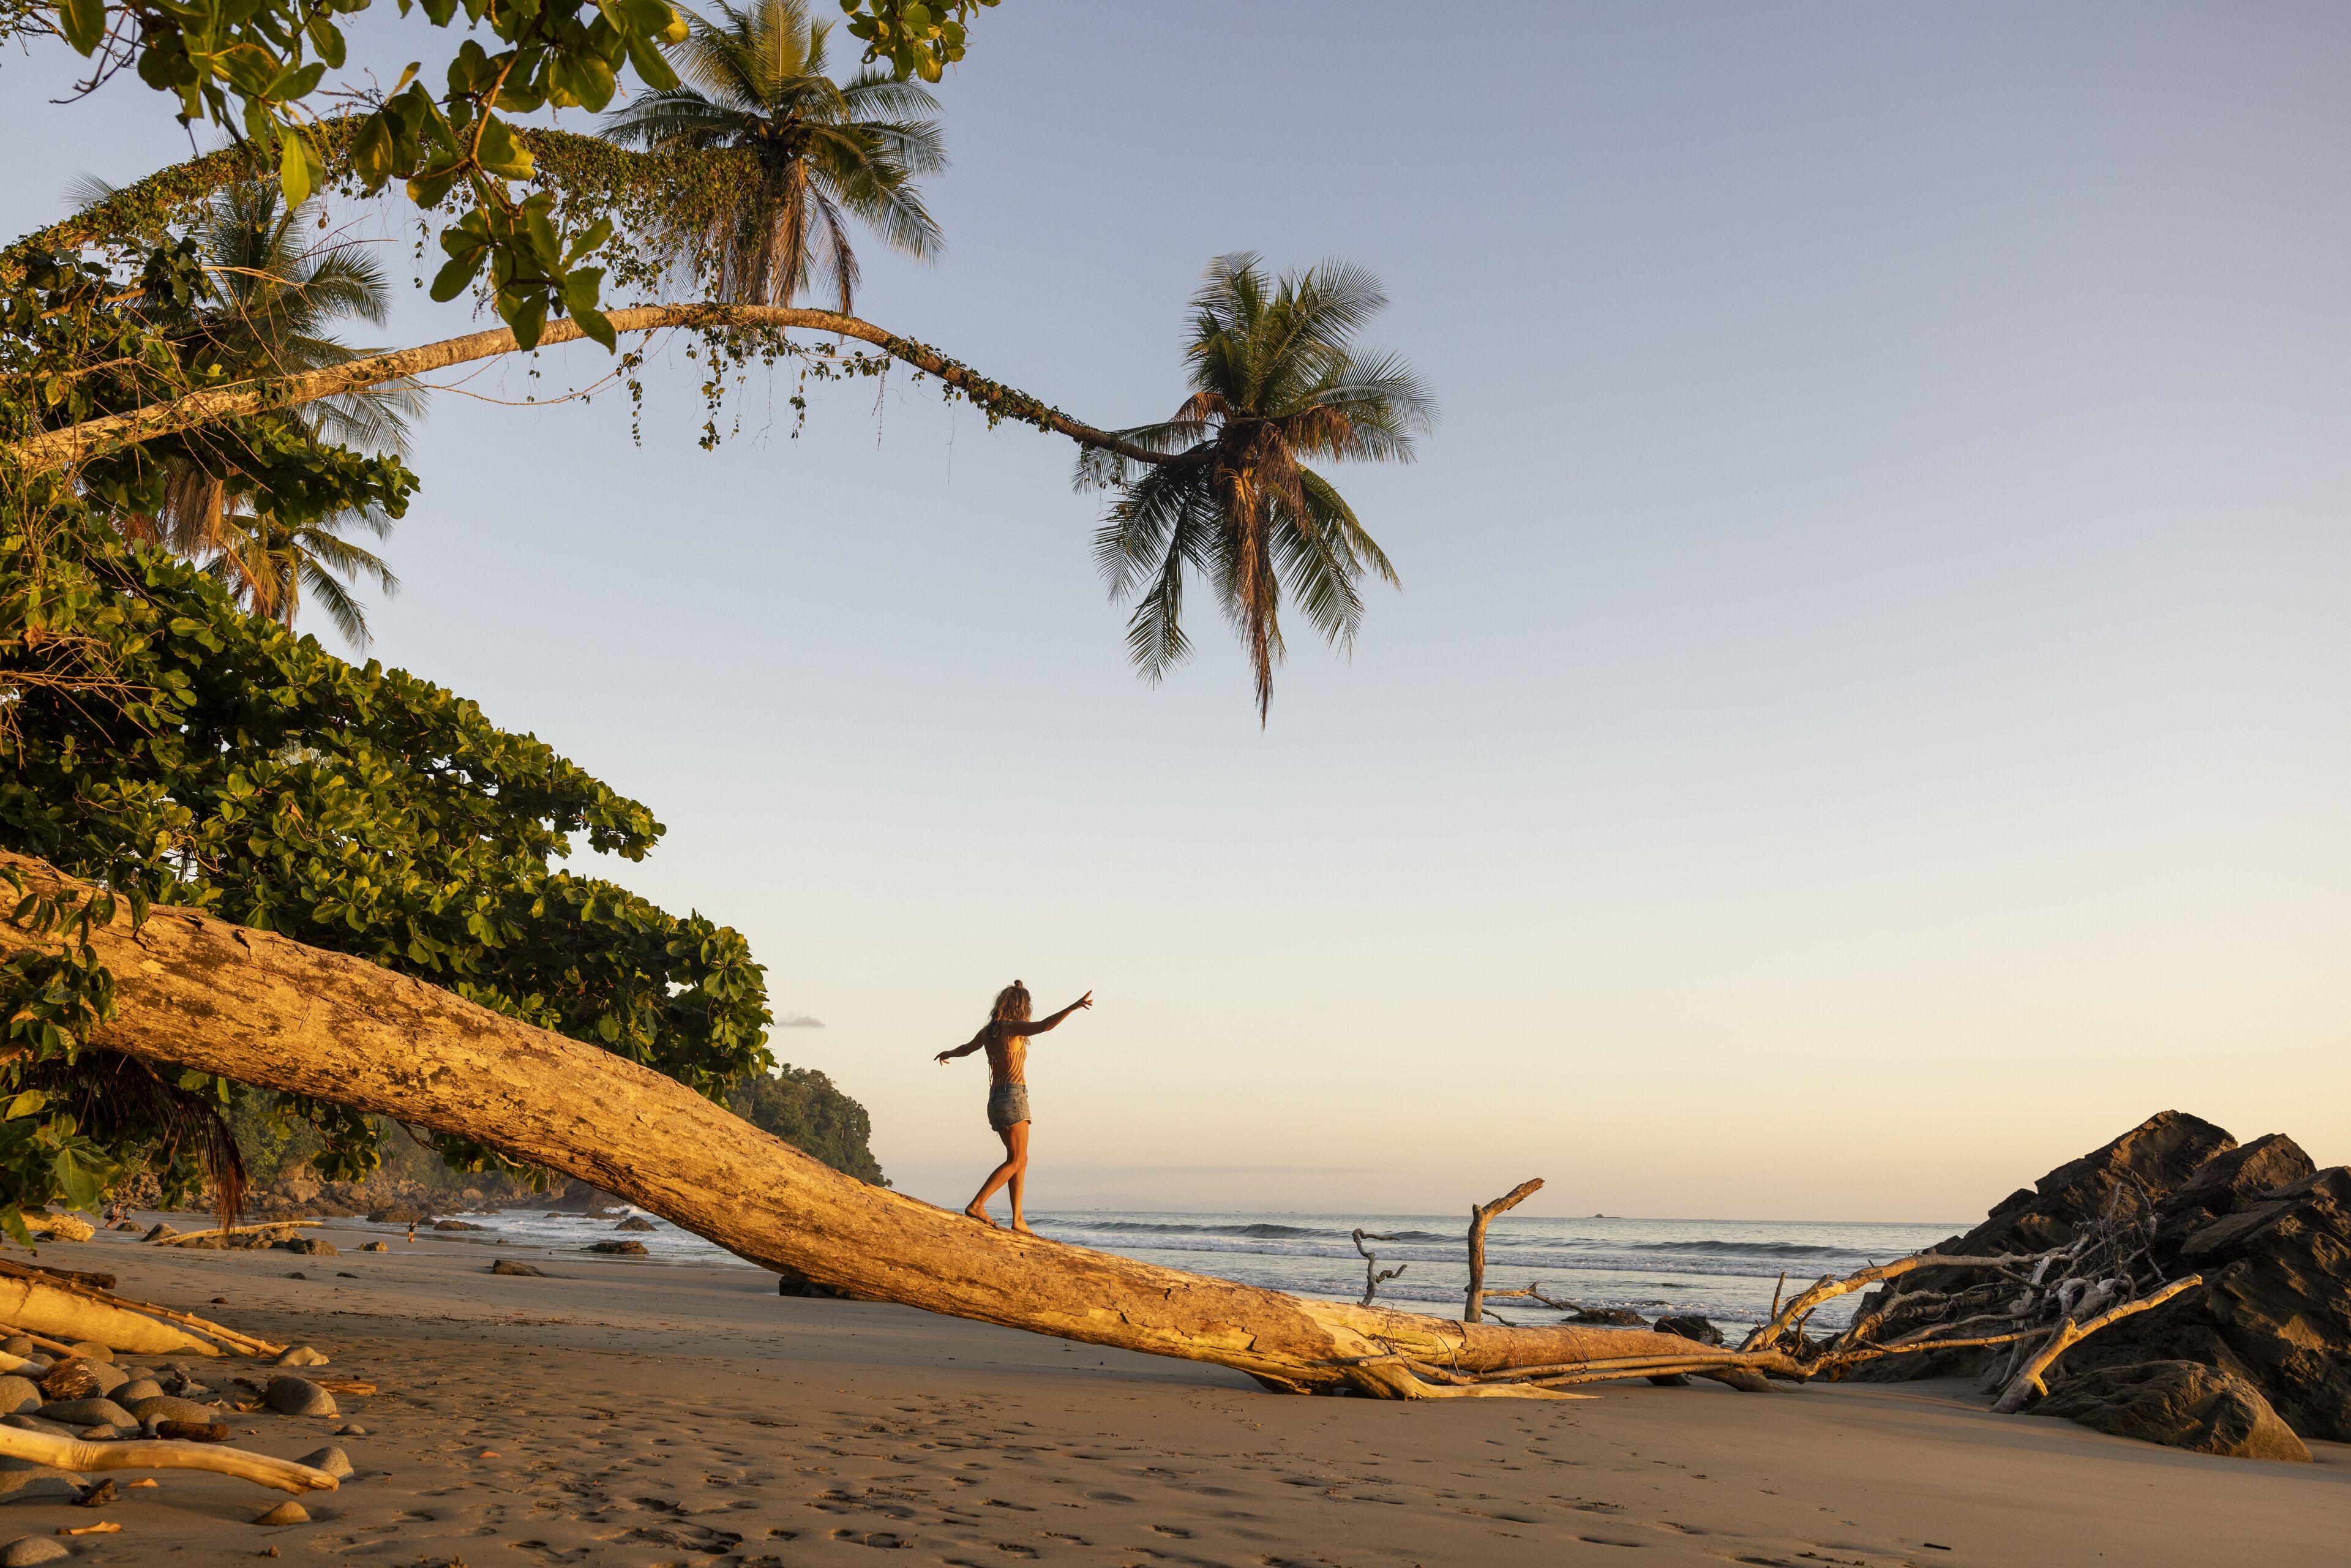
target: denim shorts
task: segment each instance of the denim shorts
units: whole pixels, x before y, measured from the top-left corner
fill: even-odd
[[[1030,1120],[1029,1091],[1025,1083],[1016,1082],[996,1085],[990,1090],[987,1104],[987,1120],[991,1128],[1000,1133],[1008,1131],[1013,1125]]]

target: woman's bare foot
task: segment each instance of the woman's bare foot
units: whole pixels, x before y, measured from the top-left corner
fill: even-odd
[[[1013,1231],[1022,1234],[1033,1236],[1037,1234],[1024,1218],[1016,1217],[1010,1227]]]
[[[976,1202],[963,1211],[967,1216],[991,1228],[1001,1228],[985,1209]]]

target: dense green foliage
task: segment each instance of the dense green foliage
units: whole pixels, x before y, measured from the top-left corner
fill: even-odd
[[[597,219],[567,229],[549,192],[520,195],[513,183],[531,177],[532,157],[510,118],[548,108],[604,110],[631,68],[653,90],[677,86],[660,47],[685,37],[685,21],[666,0],[399,0],[402,17],[467,34],[436,91],[410,66],[390,90],[368,89],[340,138],[322,137],[311,101],[347,64],[342,18],[369,8],[370,0],[8,0],[0,16],[14,34],[55,34],[94,63],[93,82],[134,67],[141,80],[172,99],[183,121],[207,120],[269,156],[289,204],[298,204],[327,183],[333,153],[342,152],[361,188],[372,193],[397,181],[426,210],[456,200],[463,210],[442,235],[450,260],[434,284],[434,298],[447,300],[481,279],[496,310],[526,346],[536,342],[549,316],[569,315],[609,349],[614,337],[599,307],[604,268],[586,265],[611,230]],[[964,17],[996,0],[844,0],[850,30],[898,77],[936,78],[965,52]]]
[[[870,1149],[871,1120],[861,1103],[840,1090],[823,1071],[781,1064],[774,1071],[747,1074],[728,1095],[726,1103],[737,1115],[838,1170],[875,1185],[889,1186]]]
[[[1356,584],[1366,572],[1395,583],[1393,567],[1339,492],[1302,458],[1410,461],[1413,434],[1432,425],[1436,406],[1425,384],[1397,358],[1360,348],[1355,334],[1386,301],[1374,277],[1338,261],[1269,280],[1254,253],[1218,257],[1194,298],[1194,325],[1186,353],[1193,392],[1170,421],[1118,433],[1147,449],[1180,455],[1180,460],[1149,466],[1097,448],[1081,455],[1079,487],[1113,487],[1119,495],[1096,538],[1096,558],[1116,597],[1135,597],[1128,643],[1138,667],[1155,681],[1189,651],[1180,617],[1187,571],[1206,575],[1251,659],[1261,721],[1270,705],[1273,667],[1284,652],[1279,615],[1285,591],[1328,641],[1350,647],[1364,606]]]
[[[575,841],[632,860],[643,857],[662,831],[645,807],[620,797],[533,738],[497,730],[472,703],[401,672],[350,664],[273,622],[240,612],[218,584],[179,560],[131,548],[89,511],[58,504],[45,534],[21,529],[0,541],[0,614],[17,634],[0,642],[0,676],[16,689],[0,739],[0,841],[132,899],[194,906],[425,978],[499,1011],[621,1053],[715,1095],[766,1061],[764,980],[740,936],[699,915],[676,918],[612,883],[558,868]],[[110,1006],[102,978],[69,971],[64,957],[17,977],[7,1073],[26,1084],[57,1062],[81,1067],[108,1054],[81,1050],[75,1026]],[[9,1166],[2,1198],[34,1206],[58,1193],[82,1197],[73,1174],[165,1143],[173,1129],[148,1119],[109,1127],[99,1150],[66,1150],[44,1179],[30,1153]],[[304,1103],[293,1108],[319,1133],[321,1175],[355,1179],[374,1166],[378,1127],[341,1107]],[[32,1103],[0,1135],[37,1141],[45,1103]],[[172,1087],[225,1104],[232,1092],[191,1075]],[[96,692],[66,685],[76,668],[104,669],[107,686]],[[471,1167],[496,1159],[492,1151],[451,1145],[445,1155]]]

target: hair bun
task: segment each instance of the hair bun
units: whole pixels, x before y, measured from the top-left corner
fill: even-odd
[[[1025,983],[1020,979],[1015,978],[1011,983],[1014,988],[1025,988]]]

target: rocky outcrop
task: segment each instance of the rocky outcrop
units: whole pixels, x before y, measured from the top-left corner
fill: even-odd
[[[2069,1375],[2138,1361],[2178,1358],[2222,1369],[2250,1382],[2294,1431],[2306,1437],[2351,1442],[2351,1169],[2335,1166],[2272,1191],[2240,1191],[2231,1207],[2207,1218],[2168,1203],[2162,1209],[2158,1260],[2170,1274],[2199,1273],[2205,1283],[2161,1310],[2126,1322],[2069,1352]]]
[[[2050,1379],[2053,1401],[2089,1379],[2151,1363],[2191,1363],[2241,1382],[2295,1434],[2335,1441],[2351,1441],[2351,1167],[2319,1171],[2291,1138],[2273,1133],[2240,1146],[2224,1130],[2191,1115],[2168,1111],[2001,1202],[1978,1228],[1933,1249],[1977,1257],[2064,1246],[2126,1185],[2141,1188],[2153,1207],[2152,1256],[2167,1278],[2200,1274],[2203,1283],[2158,1309],[2123,1321],[2068,1350]],[[1885,1381],[1979,1371],[1981,1353],[1956,1352],[1874,1363],[1855,1375]],[[1921,1270],[1905,1284],[1913,1290],[1947,1289],[1980,1278],[1969,1270]],[[2167,1383],[2161,1398],[2176,1405],[2187,1396]],[[2143,1391],[2129,1395],[2134,1406],[2158,1396]],[[2220,1397],[2200,1384],[2197,1398]]]
[[[2115,1365],[2080,1375],[2051,1394],[2035,1413],[2069,1418],[2097,1430],[2211,1454],[2247,1458],[2311,1462],[2311,1452],[2251,1383],[2231,1373],[2194,1361],[2161,1360]]]

